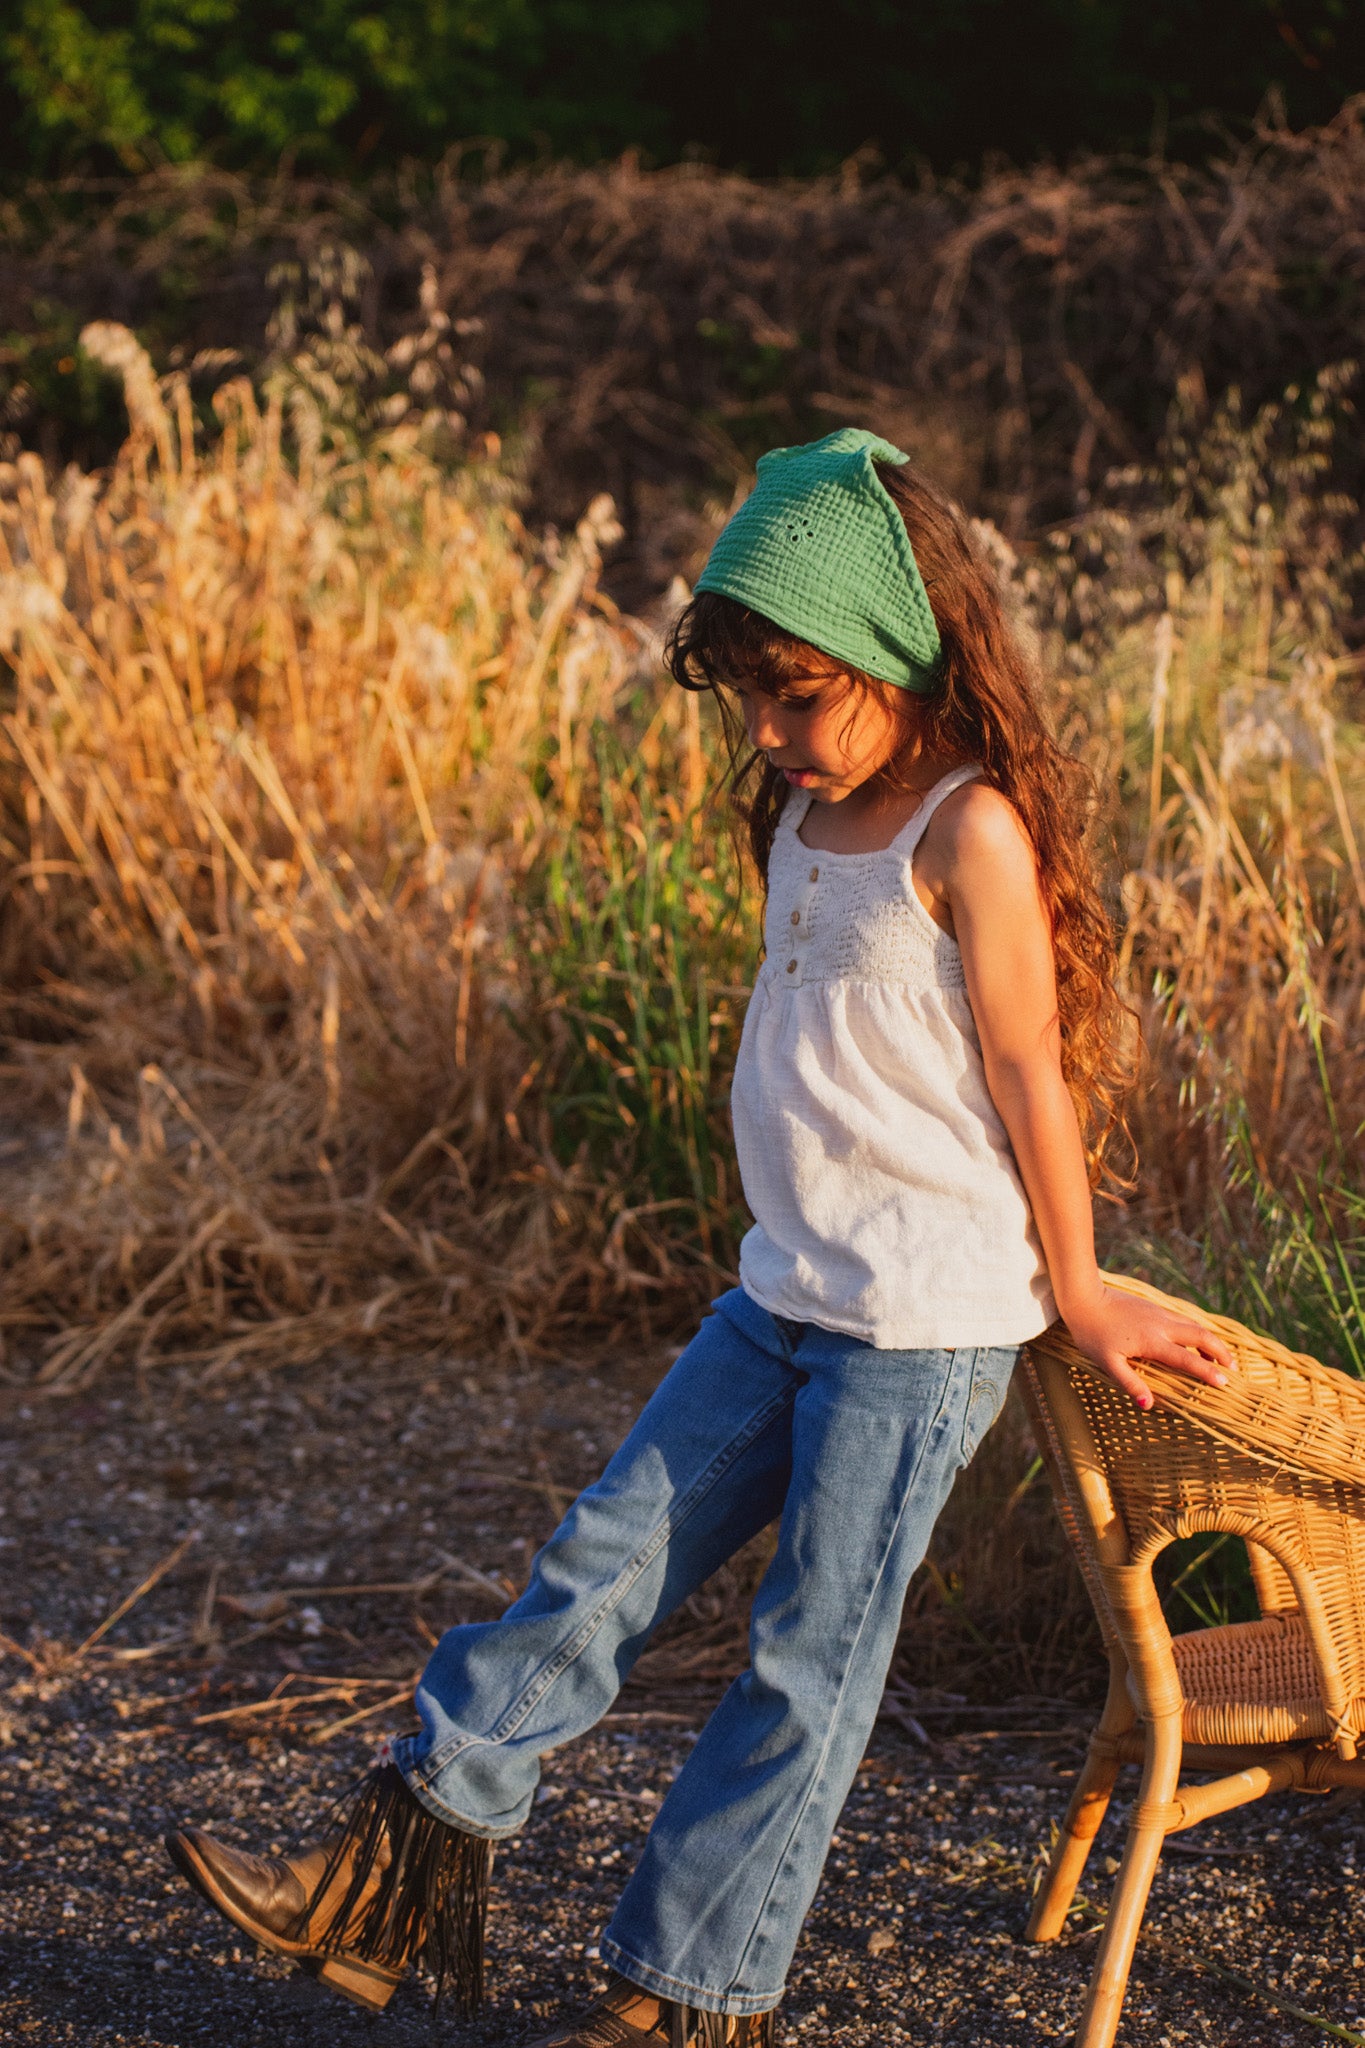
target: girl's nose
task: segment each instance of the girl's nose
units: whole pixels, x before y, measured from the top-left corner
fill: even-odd
[[[748,696],[745,700],[745,723],[750,744],[758,751],[775,751],[784,744],[784,733],[774,714],[776,707],[772,701]]]

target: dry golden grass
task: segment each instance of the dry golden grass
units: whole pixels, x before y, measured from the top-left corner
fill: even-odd
[[[687,1333],[701,1304],[729,1281],[745,1218],[729,1152],[727,1082],[758,938],[756,891],[734,868],[713,795],[722,765],[708,708],[661,681],[655,638],[597,591],[614,512],[598,499],[568,538],[527,534],[495,464],[441,465],[414,424],[357,438],[315,354],[276,376],[263,400],[241,379],[196,427],[184,381],[160,380],[127,331],[104,325],[84,345],[123,374],[133,431],[110,472],[51,480],[32,456],[0,473],[0,634],[10,662],[0,739],[10,1154],[3,1201],[0,1318],[10,1379],[55,1394],[86,1388],[108,1367],[190,1361],[205,1377],[307,1359],[332,1346],[549,1356]],[[1134,1111],[1144,1168],[1132,1202],[1105,1225],[1114,1257],[1359,1368],[1365,899],[1358,817],[1365,765],[1340,627],[1356,564],[1340,555],[1341,509],[1325,487],[1345,372],[1247,420],[1190,406],[1171,426],[1161,475],[1114,477],[1104,503],[1019,560],[982,529],[1041,649],[1059,723],[1108,786],[1128,985],[1149,1033],[1148,1081]],[[910,1602],[915,1648],[905,1712],[953,1683],[980,1692],[1084,1683],[1086,1626],[1013,1408],[953,1502]],[[756,1552],[706,1625],[726,1640]]]
[[[757,906],[704,799],[719,777],[715,731],[696,700],[661,684],[652,636],[597,593],[598,550],[614,531],[610,501],[596,500],[568,540],[531,541],[492,466],[440,467],[410,424],[360,445],[319,409],[316,363],[275,379],[263,409],[246,379],[219,391],[214,431],[196,430],[184,380],[158,380],[125,329],[87,329],[86,350],[123,372],[133,433],[110,473],[49,481],[31,456],[5,473],[0,615],[14,678],[3,724],[10,1083],[34,1115],[65,1106],[67,1142],[11,1174],[0,1311],[19,1375],[58,1391],[87,1385],[111,1359],[298,1360],[329,1344],[510,1345],[523,1352],[682,1327],[729,1274],[744,1218],[727,1152],[727,1075],[757,936]],[[1344,375],[1247,423],[1226,412],[1175,441],[1164,488],[1111,502],[1020,564],[985,533],[1042,641],[1061,721],[1114,789],[1127,973],[1152,1043],[1150,1081],[1135,1111],[1145,1177],[1111,1234],[1122,1247],[1159,1238],[1226,1291],[1230,1243],[1249,1242],[1298,1177],[1328,1182],[1329,1254],[1347,1274],[1365,1083],[1358,1051],[1365,879],[1353,820],[1365,766],[1354,728],[1340,727],[1342,565],[1321,483]],[[1265,1252],[1303,1278],[1307,1208],[1291,1204],[1290,1233]],[[1230,1156],[1252,1171],[1253,1195],[1226,1207]]]
[[[219,394],[220,434],[200,453],[183,384],[161,394],[133,338],[113,328],[88,333],[87,346],[124,369],[134,433],[106,481],[68,475],[54,495],[32,457],[10,472],[4,503],[3,617],[15,680],[4,722],[11,1075],[36,1105],[66,1096],[69,1140],[62,1160],[25,1180],[6,1213],[5,1328],[44,1333],[37,1380],[55,1389],[86,1385],[112,1355],[291,1358],[345,1339],[459,1342],[461,1333],[521,1341],[574,1316],[625,1255],[603,1192],[521,1128],[543,1061],[517,1032],[526,1003],[516,896],[550,838],[574,833],[593,769],[587,738],[627,684],[639,644],[593,598],[610,506],[597,504],[553,556],[534,560],[493,479],[444,476],[400,433],[361,456],[328,440],[302,389],[277,390],[262,412],[245,380]],[[670,758],[690,732],[684,708],[668,707]],[[280,455],[285,403],[291,403],[296,463]]]
[[[1063,570],[1033,576],[1062,698],[1102,785],[1118,792],[1116,827],[1125,980],[1148,1030],[1149,1070],[1133,1116],[1144,1168],[1136,1198],[1111,1231],[1121,1262],[1144,1234],[1168,1240],[1158,1265],[1254,1321],[1358,1371],[1365,1370],[1359,1298],[1365,1074],[1359,1028],[1365,996],[1365,874],[1357,825],[1365,798],[1365,746],[1358,718],[1360,662],[1342,644],[1360,564],[1340,537],[1353,508],[1332,489],[1333,415],[1349,401],[1355,370],[1347,364],[1246,419],[1234,397],[1208,420],[1189,407],[1171,423],[1164,471],[1143,479],[1146,510],[1125,516],[1113,506],[1056,543]]]

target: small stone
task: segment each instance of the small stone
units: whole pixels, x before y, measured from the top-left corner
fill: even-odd
[[[880,1927],[872,1930],[867,1939],[867,1950],[874,1956],[879,1956],[894,1948],[897,1940],[895,1933],[889,1929]]]

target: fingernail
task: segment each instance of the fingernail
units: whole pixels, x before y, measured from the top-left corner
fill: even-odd
[[[1219,1372],[1215,1374],[1213,1383],[1218,1386],[1225,1386],[1228,1382],[1228,1377],[1226,1373]]]

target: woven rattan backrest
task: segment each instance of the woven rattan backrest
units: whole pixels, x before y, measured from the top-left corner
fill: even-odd
[[[1067,1367],[1038,1341],[1025,1351],[1021,1381],[1036,1442],[1048,1472],[1058,1512],[1083,1575],[1107,1645],[1118,1639],[1119,1631],[1104,1582],[1101,1553],[1110,1544],[1120,1548],[1125,1559],[1129,1553],[1127,1533],[1120,1525],[1107,1479],[1097,1459],[1087,1458],[1083,1469],[1074,1454],[1078,1432],[1066,1425],[1074,1422],[1076,1398],[1069,1385]],[[1070,1414],[1064,1404],[1070,1393]]]
[[[1104,1567],[1121,1561],[1111,1542],[1108,1557],[1087,1500],[1098,1496],[1086,1467],[1096,1464],[1112,1504],[1113,1520],[1136,1564],[1146,1562],[1173,1537],[1224,1529],[1250,1539],[1256,1585],[1266,1611],[1298,1605],[1310,1630],[1329,1708],[1335,1715],[1365,1691],[1365,1386],[1256,1335],[1238,1323],[1198,1311],[1137,1281],[1114,1278],[1111,1283],[1206,1322],[1227,1342],[1237,1364],[1226,1388],[1214,1388],[1169,1369],[1144,1365],[1157,1404],[1145,1412],[1078,1354],[1061,1324],[1031,1344],[1033,1405],[1043,1411],[1050,1464],[1061,1469],[1060,1503],[1102,1620],[1130,1648],[1126,1618],[1115,1609],[1115,1576]]]

